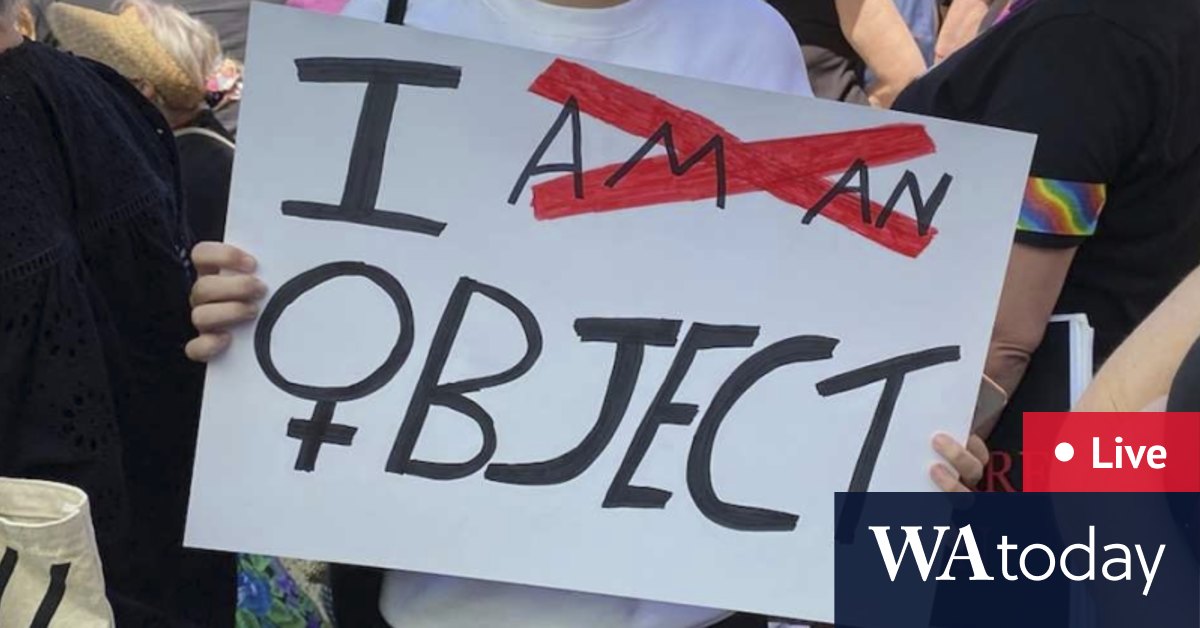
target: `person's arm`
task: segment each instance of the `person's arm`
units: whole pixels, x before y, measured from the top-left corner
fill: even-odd
[[[953,0],[942,24],[935,48],[935,64],[940,62],[973,40],[979,33],[983,21],[987,16],[992,4],[996,2],[1002,2],[1006,0]]]
[[[1039,248],[1017,243],[1011,253],[985,366],[985,375],[1010,398],[1021,381],[1033,353],[1040,345],[1077,248]],[[1004,406],[999,406],[990,415],[977,417],[972,431],[986,438],[991,432]]]
[[[903,89],[926,70],[925,61],[914,38],[892,0],[835,0],[841,28],[846,38],[878,78],[876,86],[872,88],[870,96],[873,105],[888,108]]]
[[[1168,395],[1174,377],[1184,357],[1200,334],[1200,269],[1190,275],[1134,332],[1112,355],[1098,373],[1077,404],[1075,410],[1082,412],[1133,412],[1142,410]]]
[[[984,373],[1011,396],[1023,376],[1031,355],[1040,345],[1077,248],[1038,248],[1016,242],[1010,256]]]

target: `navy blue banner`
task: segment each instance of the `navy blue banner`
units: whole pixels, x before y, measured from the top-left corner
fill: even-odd
[[[837,518],[835,583],[836,625],[861,628],[953,627],[1096,628],[1139,626],[1195,628],[1200,625],[1200,533],[1197,514],[1200,494],[1098,493],[839,493],[836,497]]]

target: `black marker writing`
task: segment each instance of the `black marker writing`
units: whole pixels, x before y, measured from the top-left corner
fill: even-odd
[[[725,208],[727,186],[724,141],[720,135],[715,135],[707,142],[681,163],[677,155],[671,123],[664,122],[647,140],[638,151],[604,182],[607,187],[613,188],[661,141],[667,154],[669,166],[674,176],[681,176],[687,172],[696,164],[710,153],[714,153],[716,176],[716,203],[719,208]]]
[[[857,158],[849,167],[843,175],[825,195],[807,211],[802,220],[803,224],[810,224],[825,208],[832,201],[841,194],[852,193],[858,194],[860,201],[862,221],[867,224],[872,223],[869,178],[869,169],[865,161]],[[857,177],[859,182],[857,186],[851,186],[850,181]]]
[[[444,230],[445,223],[405,213],[385,211],[376,208],[391,125],[400,85],[449,89],[457,89],[461,79],[461,68],[423,62],[361,58],[307,58],[295,60],[300,81],[323,83],[367,83],[340,205],[302,201],[285,201],[281,208],[284,215],[319,220],[338,221],[437,236]]]
[[[730,326],[716,326],[697,323],[692,325],[669,369],[660,388],[643,419],[623,460],[608,490],[603,503],[603,508],[663,508],[672,496],[671,492],[657,488],[629,485],[658,431],[659,426],[666,424],[685,426],[690,424],[698,412],[698,405],[677,403],[672,400],[699,351],[718,348],[751,348],[759,335],[758,327]]]
[[[809,224],[839,195],[853,193],[858,195],[862,221],[866,224],[871,224],[880,229],[885,228],[899,201],[905,192],[909,194],[917,219],[917,232],[921,237],[928,235],[932,222],[945,198],[953,181],[953,177],[947,173],[943,175],[928,198],[922,197],[918,179],[912,171],[906,171],[881,209],[879,215],[873,218],[871,214],[870,183],[870,173],[868,165],[861,159],[856,159],[829,191],[824,194],[806,213],[802,220],[803,224]],[[850,185],[853,179],[858,179],[858,185]]]
[[[468,393],[502,385],[517,379],[529,371],[540,356],[542,349],[542,335],[536,318],[526,306],[510,294],[498,288],[463,277],[458,282],[449,299],[432,341],[429,353],[385,469],[391,473],[412,475],[439,480],[459,479],[474,474],[490,460],[496,448],[496,433],[493,419],[486,410],[467,397]],[[514,366],[498,374],[456,382],[438,383],[443,371],[471,300],[475,294],[483,295],[510,311],[519,322],[526,340],[526,352]],[[460,463],[441,463],[412,459],[413,451],[432,406],[445,407],[472,419],[480,430],[483,440],[480,450],[471,460]]]
[[[818,336],[798,336],[777,342],[761,350],[742,363],[719,388],[698,427],[692,443],[687,465],[687,479],[689,491],[698,509],[711,521],[726,528],[749,531],[789,531],[795,528],[799,517],[793,514],[724,502],[716,495],[711,476],[711,460],[717,433],[723,420],[739,399],[759,380],[783,366],[801,362],[819,361],[831,358],[839,340]]]
[[[867,386],[880,381],[885,382],[870,425],[849,483],[848,492],[855,493],[867,491],[901,391],[907,374],[930,367],[960,360],[961,355],[959,346],[947,346],[909,354],[870,365],[825,380],[816,384],[817,392],[824,398]],[[835,538],[842,543],[851,541],[861,515],[862,500],[846,500],[835,531]]]
[[[310,419],[293,419],[288,423],[287,435],[302,442],[295,466],[296,470],[313,472],[322,444],[350,446],[357,428],[332,423],[336,402],[352,400],[367,396],[387,384],[402,367],[411,350],[414,337],[414,325],[411,303],[402,285],[385,270],[359,262],[335,262],[306,271],[286,283],[274,294],[264,310],[256,328],[254,342],[256,356],[261,369],[274,386],[296,397],[318,402]],[[400,328],[392,348],[384,362],[365,378],[348,386],[326,387],[297,384],[282,376],[273,361],[271,350],[272,332],[283,312],[302,295],[322,284],[339,277],[362,277],[372,282],[390,297],[399,316]]]
[[[531,156],[509,195],[508,202],[511,206],[516,203],[531,177],[550,173],[569,172],[573,175],[574,197],[580,199],[584,197],[583,165],[582,154],[582,134],[580,114],[578,103],[574,97],[569,97],[558,116]],[[571,123],[572,139],[572,162],[568,163],[540,164],[541,160],[569,119]]]
[[[594,318],[576,320],[575,329],[582,342],[606,342],[616,344],[615,358],[598,420],[577,447],[559,457],[541,462],[521,464],[494,464],[489,466],[485,474],[488,479],[499,482],[526,485],[543,485],[558,484],[570,481],[586,471],[608,445],[626,413],[640,373],[646,346],[674,347],[682,321],[675,320]]]
[[[610,446],[633,400],[648,347],[677,347],[682,320],[641,318],[579,318],[574,329],[582,342],[615,344],[612,366],[598,416],[586,435],[569,451],[551,459],[525,463],[491,463],[499,442],[494,417],[468,394],[514,382],[530,371],[541,356],[544,341],[538,320],[524,303],[500,288],[461,277],[446,304],[386,464],[386,472],[443,481],[462,479],[481,472],[489,481],[526,486],[552,485],[570,482],[585,473]],[[286,435],[301,442],[294,468],[312,472],[323,445],[352,446],[358,428],[333,422],[337,403],[368,396],[389,383],[406,362],[415,341],[413,310],[403,286],[384,270],[359,262],[336,262],[305,271],[285,284],[271,297],[255,330],[254,348],[258,363],[269,381],[288,394],[315,402],[311,418],[289,420]],[[401,324],[387,359],[362,380],[345,386],[313,386],[287,380],[277,369],[272,356],[272,336],[275,325],[292,302],[317,287],[337,277],[364,277],[390,296]],[[686,463],[686,486],[698,510],[713,523],[729,529],[754,532],[795,530],[800,515],[721,500],[714,487],[712,464],[719,428],[738,401],[762,379],[787,365],[831,359],[838,339],[808,335],[779,341],[747,357],[720,386],[694,432]],[[753,326],[721,326],[696,323],[689,329],[629,445],[602,501],[602,508],[664,508],[673,496],[671,490],[631,484],[662,425],[689,426],[699,412],[699,406],[674,399],[700,351],[711,349],[753,348],[761,330]],[[882,390],[849,483],[849,492],[867,491],[901,392],[908,374],[961,359],[959,346],[945,346],[891,358],[816,383],[817,393],[825,398],[883,382]],[[526,344],[522,355],[511,367],[497,373],[445,383],[440,381],[473,298],[478,293],[506,309],[519,323]],[[447,408],[474,422],[483,440],[478,452],[465,462],[439,462],[415,459],[413,453],[433,407]],[[12,572],[17,555],[9,551],[0,560],[0,593]],[[837,535],[853,527],[854,513],[843,513]]]
[[[959,346],[948,346],[905,355],[860,368],[819,382],[816,387],[820,396],[827,397],[864,387],[883,380],[885,384],[848,488],[848,492],[865,492],[868,488],[871,477],[889,426],[892,415],[907,374],[941,364],[958,361],[961,357]]]
[[[933,220],[944,199],[953,180],[952,176],[948,174],[943,175],[928,199],[923,199],[920,192],[920,184],[915,174],[911,171],[906,171],[901,180],[884,206],[876,222],[876,226],[880,228],[885,226],[901,196],[904,191],[908,191],[917,217],[918,233],[922,236],[927,235]]]

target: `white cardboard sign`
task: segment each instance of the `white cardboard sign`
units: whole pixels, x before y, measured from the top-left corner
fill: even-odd
[[[227,239],[255,254],[270,292],[258,321],[236,333],[233,349],[209,369],[186,539],[193,546],[329,560],[822,620],[832,619],[834,492],[929,490],[930,437],[937,430],[967,433],[1033,144],[1031,136],[712,84],[381,25],[259,5],[253,9],[247,82]]]

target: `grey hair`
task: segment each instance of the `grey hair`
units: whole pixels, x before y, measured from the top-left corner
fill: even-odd
[[[193,84],[203,87],[209,74],[216,70],[224,57],[217,34],[212,27],[192,16],[179,7],[161,0],[118,0],[113,7],[116,14],[128,9],[136,10],[142,22],[159,43]]]
[[[22,0],[0,0],[0,21],[7,25],[13,23],[17,13],[17,9],[21,1]]]

